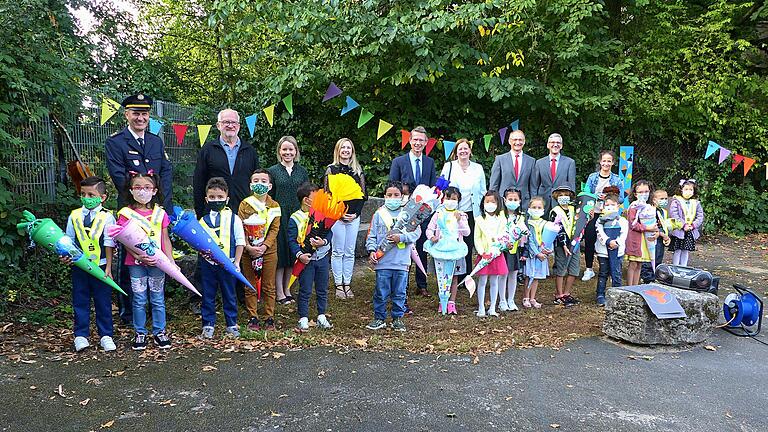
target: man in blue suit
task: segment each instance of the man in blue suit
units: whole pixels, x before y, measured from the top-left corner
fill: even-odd
[[[418,126],[411,131],[410,142],[411,150],[406,154],[399,156],[392,161],[389,177],[389,181],[398,181],[407,186],[407,194],[411,194],[417,185],[423,184],[431,187],[435,185],[436,179],[434,160],[423,154],[428,138],[425,128]],[[422,262],[426,265],[427,257],[423,247],[426,240],[426,229],[429,221],[427,220],[421,225],[422,233],[415,245]],[[416,271],[416,283],[421,295],[429,296],[427,289],[427,278],[422,272]]]
[[[171,211],[172,201],[172,168],[162,140],[147,130],[149,122],[149,115],[152,105],[152,98],[140,93],[125,98],[122,103],[125,110],[124,114],[128,124],[126,128],[110,136],[105,143],[106,161],[109,174],[118,192],[118,207],[122,208],[126,204],[124,194],[131,171],[146,173],[151,170],[158,175],[160,183],[159,188],[163,196],[163,206],[167,211]],[[118,294],[118,302],[120,318],[123,324],[130,324],[132,320],[132,295],[127,268],[123,264],[125,249],[119,248],[118,272],[119,284],[128,295]]]

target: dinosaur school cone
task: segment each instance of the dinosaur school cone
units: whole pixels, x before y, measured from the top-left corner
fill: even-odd
[[[168,259],[159,246],[149,239],[146,232],[133,220],[129,220],[125,225],[114,225],[108,228],[108,233],[114,240],[118,241],[124,245],[133,253],[137,255],[146,255],[155,257],[157,260],[155,266],[199,296],[201,295],[188,279],[183,275],[178,267]]]
[[[62,257],[66,256],[70,257],[74,265],[126,296],[124,291],[110,278],[108,278],[103,270],[95,263],[89,260],[79,247],[75,243],[72,238],[65,234],[57,224],[52,220],[48,218],[38,219],[30,212],[25,210],[23,213],[24,221],[20,222],[17,226],[19,233],[26,232],[31,240],[35,243],[40,245]]]
[[[246,286],[253,290],[255,290],[245,277],[235,266],[229,258],[210,236],[206,230],[202,227],[192,211],[174,208],[174,213],[172,218],[171,232],[189,244],[192,248],[198,252],[205,258],[216,263],[235,277]]]

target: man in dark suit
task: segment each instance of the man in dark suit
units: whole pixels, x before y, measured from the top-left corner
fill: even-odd
[[[163,205],[166,210],[170,211],[172,204],[172,167],[162,141],[160,137],[147,131],[149,120],[149,115],[152,105],[152,98],[140,93],[125,98],[121,103],[125,110],[124,114],[128,124],[126,128],[110,136],[105,143],[106,162],[109,174],[118,192],[118,207],[122,208],[126,204],[124,196],[126,185],[130,177],[130,172],[148,173],[151,169],[159,178],[159,189],[163,196]],[[123,324],[130,324],[132,320],[132,293],[127,268],[122,264],[126,253],[124,248],[120,247],[118,258],[118,283],[128,296],[118,295],[119,315]]]
[[[410,142],[411,150],[406,154],[399,156],[392,161],[389,177],[389,181],[398,181],[407,186],[407,194],[411,193],[417,185],[423,184],[431,187],[435,185],[436,179],[434,160],[423,154],[428,138],[426,130],[422,126],[418,126],[411,131]],[[427,257],[423,247],[426,240],[426,229],[428,224],[428,220],[421,225],[422,235],[416,243],[416,249],[423,264],[427,264]],[[417,286],[422,296],[428,296],[426,276],[418,270],[415,275]]]
[[[533,176],[531,182],[531,189],[535,195],[542,196],[548,204],[545,215],[558,203],[552,199],[552,191],[558,187],[564,185],[569,186],[572,190],[576,191],[576,168],[574,160],[561,154],[561,150],[563,145],[563,141],[560,134],[554,133],[549,136],[547,144],[550,153],[546,156],[537,160],[534,169]]]
[[[515,130],[510,135],[508,140],[511,148],[510,152],[505,153],[500,155],[495,158],[491,171],[489,189],[497,191],[502,197],[506,189],[511,188],[517,188],[521,193],[521,209],[526,210],[530,199],[532,190],[530,186],[535,163],[535,159],[528,155],[523,153],[523,149],[525,144],[525,136],[522,130]]]

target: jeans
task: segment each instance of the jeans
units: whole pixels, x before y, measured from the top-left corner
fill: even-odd
[[[235,285],[236,281],[235,277],[217,265],[213,265],[204,259],[198,261],[200,271],[202,294],[201,314],[203,326],[214,326],[216,319],[215,302],[217,291],[221,290],[222,306],[224,311],[226,326],[237,326],[237,305],[235,289]]]
[[[387,302],[390,298],[392,303],[391,310],[391,318],[403,318],[405,310],[406,291],[408,272],[404,270],[399,270],[383,269],[381,270],[376,270],[376,283],[373,297],[374,315],[376,319],[385,320],[386,316]]]
[[[148,266],[137,265],[133,266],[127,266],[130,276],[133,298],[132,306],[133,316],[133,323],[136,333],[143,334],[147,334],[146,323],[146,306],[149,296],[149,301],[151,305],[152,321],[152,333],[156,335],[165,331],[166,323],[166,319],[164,297],[164,283],[165,275],[163,271],[153,266]]]
[[[91,298],[93,298],[96,324],[100,337],[113,335],[113,326],[111,304],[112,288],[79,268],[72,266],[72,303],[74,315],[74,336],[88,337],[90,332],[90,320]]]
[[[349,285],[352,277],[355,257],[355,249],[360,223],[360,217],[359,217],[350,222],[337,221],[331,228],[333,235],[331,249],[331,265],[334,281],[336,285]]]
[[[616,260],[615,262],[611,263],[607,257],[602,257],[598,256],[599,269],[597,287],[597,297],[605,296],[606,285],[609,274],[609,272],[612,280],[612,287],[617,287],[622,286],[622,273],[621,260]]]
[[[316,304],[318,314],[325,314],[327,306],[329,275],[330,271],[329,254],[318,260],[311,260],[305,267],[299,277],[300,290],[299,295],[298,306],[297,304],[299,318],[309,317],[309,304],[313,286],[314,285],[316,296]]]

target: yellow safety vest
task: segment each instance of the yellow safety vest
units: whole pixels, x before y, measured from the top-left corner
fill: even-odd
[[[279,206],[275,207],[268,207],[263,203],[256,198],[255,196],[251,195],[244,199],[244,203],[245,202],[252,207],[259,216],[261,218],[266,221],[264,232],[268,232],[270,226],[273,220],[277,218],[281,217],[281,209]]]
[[[87,257],[91,261],[98,266],[102,257],[101,240],[108,216],[112,213],[103,209],[97,213],[90,227],[85,227],[82,208],[79,208],[72,211],[70,216],[76,236],[80,246]]]
[[[514,216],[514,219],[508,217],[508,223],[507,228],[510,235],[511,235],[513,229],[521,223],[524,223],[524,218],[522,215]],[[514,254],[517,252],[519,245],[520,241],[519,239],[514,242],[512,247],[509,251],[510,254]]]
[[[165,216],[165,212],[162,207],[155,205],[152,213],[148,219],[129,207],[124,207],[117,213],[127,218],[135,220],[147,234],[150,240],[152,240],[160,249],[162,242],[162,224]]]
[[[201,226],[206,230],[211,237],[223,251],[227,257],[231,257],[230,253],[231,249],[231,244],[232,222],[233,217],[232,212],[229,208],[223,208],[219,213],[219,227],[215,228],[208,225],[204,218],[200,219]]]
[[[298,234],[297,241],[299,245],[302,245],[305,239],[307,226],[309,218],[309,213],[301,210],[298,210],[289,217],[297,224]]]
[[[529,225],[533,226],[535,235],[536,235],[537,246],[541,246],[542,242],[543,229],[547,221],[541,218],[536,220],[529,220],[528,223]]]
[[[574,207],[569,205],[567,215],[565,210],[560,206],[555,207],[551,210],[558,216],[560,216],[561,222],[568,236],[569,240],[573,239],[575,232],[575,228],[576,212]]]
[[[391,215],[386,209],[382,207],[377,210],[377,212],[387,228],[388,231],[391,230],[395,223],[395,219]],[[400,242],[396,245],[399,249],[403,249],[405,246],[405,242]]]
[[[665,235],[669,235],[670,225],[670,223],[667,210],[658,207],[657,212],[657,216],[661,222],[662,233]]]
[[[696,210],[698,205],[698,201],[694,199],[687,200],[680,196],[674,196],[680,203],[686,223],[692,225],[696,217]],[[686,206],[686,200],[688,203]]]

